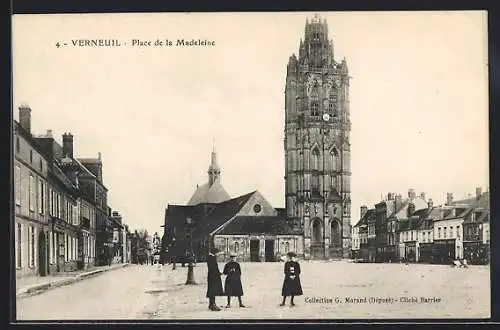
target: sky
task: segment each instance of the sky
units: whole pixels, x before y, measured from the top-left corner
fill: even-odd
[[[120,212],[131,229],[145,228],[151,233],[161,231],[167,204],[186,204],[198,185],[205,183],[213,144],[222,170],[221,182],[232,198],[258,189],[274,207],[284,207],[284,90],[288,57],[297,53],[307,19],[315,13],[182,13],[19,15],[13,16],[13,116],[18,121],[18,106],[28,104],[32,109],[32,133],[37,136],[50,128],[60,144],[64,132],[73,133],[75,157],[97,157],[98,151],[102,153],[104,183],[108,189],[108,206]],[[484,11],[441,12],[322,12],[321,19],[326,18],[337,62],[346,57],[350,76],[352,200],[352,225],[359,221],[359,207],[364,204],[371,207],[390,191],[406,195],[409,187],[433,199],[435,205],[443,204],[449,191],[458,199],[474,193],[476,186],[486,190],[489,186],[487,17]],[[195,47],[154,46],[154,40],[175,40],[184,38],[215,41],[215,45]],[[100,38],[118,39],[122,47],[74,47],[71,40]],[[152,41],[153,46],[132,47],[132,39]]]

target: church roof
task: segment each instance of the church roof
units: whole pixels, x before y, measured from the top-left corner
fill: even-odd
[[[220,203],[231,199],[230,195],[227,192],[221,184],[219,178],[210,186],[208,182],[203,185],[198,187],[190,199],[187,204],[190,205],[196,205],[202,203]]]
[[[228,235],[249,234],[290,235],[294,235],[292,228],[285,222],[284,218],[277,216],[237,216],[225,227],[219,232],[216,234]]]
[[[255,192],[252,192],[220,203],[202,203],[195,205],[168,205],[165,216],[165,225],[168,227],[177,227],[181,232],[185,226],[186,228],[186,220],[188,217],[192,219],[194,224],[194,234],[207,234],[215,230],[236,215],[247,202]]]

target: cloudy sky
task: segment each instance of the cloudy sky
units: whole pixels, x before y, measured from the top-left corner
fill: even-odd
[[[109,190],[109,205],[120,212],[131,227],[160,232],[166,205],[187,203],[198,184],[206,183],[213,139],[222,171],[222,182],[232,198],[257,189],[276,207],[284,207],[284,87],[288,57],[297,52],[307,16],[311,18],[314,13],[247,13],[165,14],[136,14],[17,15],[13,20],[14,119],[18,119],[17,106],[24,102],[32,107],[32,131],[39,135],[51,128],[59,141],[64,132],[73,132],[76,157],[95,157],[102,152],[104,181]],[[346,58],[351,75],[352,177],[353,224],[358,220],[360,204],[374,205],[387,192],[407,193],[408,188],[426,192],[437,204],[444,203],[447,191],[460,198],[480,187],[488,187],[487,19],[485,12],[342,12],[321,14],[327,21],[336,59]],[[214,47],[131,47],[131,39],[175,41],[179,38],[215,40]],[[83,39],[112,38],[128,44],[115,48],[73,48],[71,40]],[[57,48],[56,42],[69,45]]]

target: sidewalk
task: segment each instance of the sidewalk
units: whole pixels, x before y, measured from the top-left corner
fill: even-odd
[[[48,290],[73,283],[108,271],[125,267],[130,265],[126,263],[124,264],[114,264],[110,266],[104,266],[94,267],[90,269],[57,274],[53,276],[44,276],[46,277],[35,276],[23,277],[16,280],[16,298],[20,298],[42,293]]]

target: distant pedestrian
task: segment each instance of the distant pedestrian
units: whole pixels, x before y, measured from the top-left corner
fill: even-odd
[[[238,262],[236,262],[236,254],[230,254],[230,261],[224,266],[223,274],[227,275],[225,282],[224,291],[227,297],[227,304],[226,308],[230,308],[231,297],[238,297],[239,307],[246,307],[242,302],[243,291],[242,287],[241,276],[241,268]]]
[[[216,255],[219,251],[218,249],[212,248],[207,258],[207,266],[208,270],[207,279],[207,292],[206,297],[209,298],[209,309],[212,311],[220,311],[220,308],[216,305],[215,296],[224,296],[221,278],[221,273],[218,267],[217,259]]]
[[[296,254],[293,252],[289,252],[287,255],[287,261],[284,266],[284,272],[285,276],[282,288],[282,294],[283,298],[282,302],[279,306],[284,306],[286,301],[286,297],[289,296],[291,297],[290,302],[291,306],[295,306],[294,301],[294,297],[302,295],[303,293],[300,280],[300,274],[301,272],[299,263],[296,260]]]

